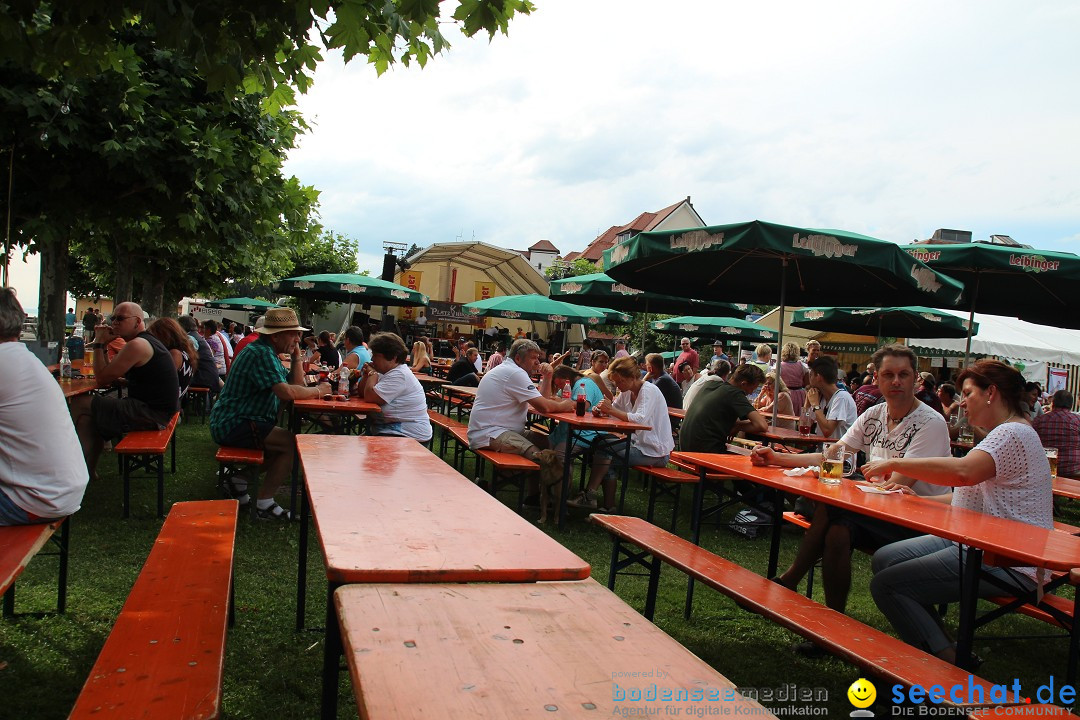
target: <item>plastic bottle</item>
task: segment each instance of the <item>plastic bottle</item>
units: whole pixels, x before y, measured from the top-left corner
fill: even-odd
[[[568,383],[563,389],[561,394],[563,399],[571,399],[571,389]]]
[[[72,364],[70,359],[68,346],[64,345],[62,351],[60,362],[60,374],[61,378],[68,379],[72,378]]]
[[[584,416],[587,408],[587,401],[585,393],[582,391],[577,395],[575,407],[575,414],[579,417]]]
[[[349,378],[350,370],[347,366],[342,365],[339,371],[338,378],[338,394],[340,395],[349,396]]]

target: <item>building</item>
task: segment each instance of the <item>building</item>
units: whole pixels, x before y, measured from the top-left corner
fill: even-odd
[[[624,240],[646,231],[705,227],[705,223],[691,204],[690,195],[686,198],[655,212],[643,212],[628,224],[611,227],[594,240],[581,252],[571,252],[562,260],[568,263],[581,258],[597,264],[601,264],[604,251]]]
[[[549,240],[541,240],[531,245],[528,250],[517,250],[528,262],[530,266],[534,267],[542,276],[558,257],[559,251]]]

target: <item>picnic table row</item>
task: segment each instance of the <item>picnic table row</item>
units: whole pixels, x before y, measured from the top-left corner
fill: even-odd
[[[296,438],[305,478],[298,566],[297,627],[304,627],[308,524],[312,522],[322,551],[327,584],[322,702],[322,717],[336,717],[339,658],[344,651],[361,717],[517,717],[559,712],[560,716],[607,717],[626,705],[613,690],[613,670],[626,672],[623,688],[640,692],[647,683],[634,674],[650,669],[663,670],[663,685],[689,699],[689,693],[714,693],[755,714],[767,715],[769,711],[737,694],[734,685],[589,577],[590,565],[441,461],[423,446],[407,438],[304,435]],[[650,707],[685,705],[686,699],[650,702]]]

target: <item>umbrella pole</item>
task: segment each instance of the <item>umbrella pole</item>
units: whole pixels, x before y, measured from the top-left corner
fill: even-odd
[[[778,329],[777,349],[779,353],[783,346],[783,339],[784,323],[786,307],[786,266],[788,261],[786,257],[780,259],[782,263],[781,284]],[[774,370],[773,410],[770,425],[771,429],[775,430],[776,426],[778,410],[777,401],[779,394],[779,385],[780,381],[779,362]],[[801,408],[795,412],[801,412]]]
[[[645,306],[642,319],[642,331],[640,341],[640,348],[642,353],[642,357],[644,357],[645,341],[647,324],[648,306],[648,297],[645,300]]]
[[[964,368],[968,367],[970,354],[971,350],[972,334],[974,322],[974,314],[975,304],[978,296],[980,279],[981,273],[977,272],[975,288],[970,304],[967,333],[965,353],[964,364]]]

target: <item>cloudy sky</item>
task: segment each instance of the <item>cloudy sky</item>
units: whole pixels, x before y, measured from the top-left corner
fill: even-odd
[[[580,249],[605,229],[689,196],[706,223],[715,224],[760,219],[800,226],[843,228],[902,243],[928,237],[938,226],[971,230],[977,239],[1000,233],[1043,249],[1080,250],[1080,71],[1075,47],[1080,31],[1080,4],[1069,0],[1023,3],[990,0],[942,2],[725,3],[708,0],[536,0],[537,12],[512,21],[508,37],[464,39],[447,26],[453,48],[423,69],[398,67],[378,79],[369,65],[328,57],[299,107],[313,128],[290,158],[287,171],[322,190],[322,223],[361,242],[361,267],[379,271],[382,241],[426,244],[473,239],[517,249],[548,238],[564,253]]]

